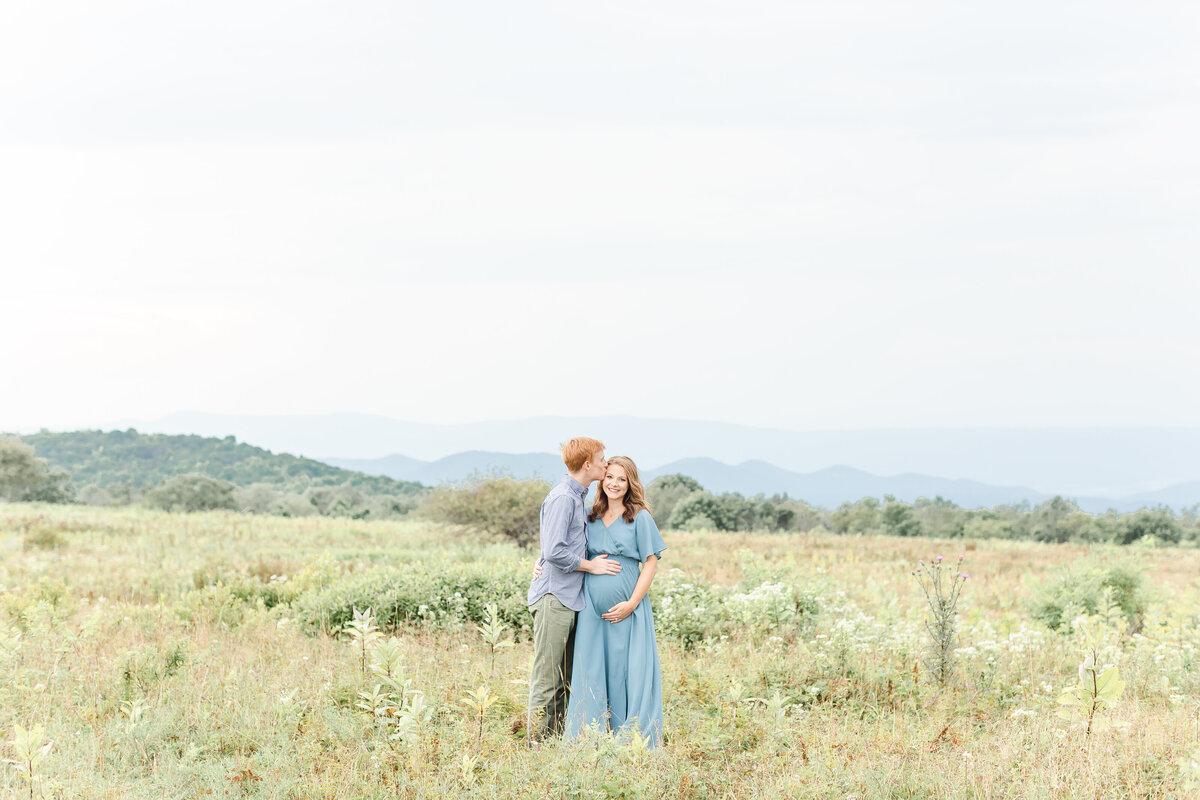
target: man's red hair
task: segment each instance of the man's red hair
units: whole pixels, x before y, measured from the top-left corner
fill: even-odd
[[[578,472],[586,462],[590,461],[595,454],[604,450],[605,446],[601,441],[587,437],[574,437],[561,446],[562,459],[569,472]]]

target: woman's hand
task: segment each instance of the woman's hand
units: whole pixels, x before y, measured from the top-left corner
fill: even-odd
[[[637,604],[627,600],[611,607],[607,613],[601,615],[602,618],[612,623],[617,623],[629,616],[636,608]]]

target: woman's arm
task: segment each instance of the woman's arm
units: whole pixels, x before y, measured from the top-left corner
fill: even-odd
[[[627,617],[635,610],[647,593],[654,578],[657,570],[658,556],[651,553],[647,558],[641,569],[639,577],[630,599],[617,604],[610,608],[607,613],[601,615],[603,619],[615,623],[620,621]]]

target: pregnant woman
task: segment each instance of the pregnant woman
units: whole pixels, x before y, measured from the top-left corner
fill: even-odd
[[[571,689],[564,734],[565,739],[580,735],[585,726],[595,724],[618,733],[635,732],[653,748],[662,744],[663,720],[660,668],[650,601],[645,597],[655,576],[659,557],[666,547],[647,506],[635,463],[625,456],[611,458],[587,521],[588,559],[603,553],[621,562],[622,571],[608,575],[584,575],[585,608],[578,614]]]

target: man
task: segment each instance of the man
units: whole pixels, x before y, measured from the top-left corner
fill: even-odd
[[[532,580],[528,595],[528,604],[533,615],[534,654],[530,680],[528,731],[533,741],[540,741],[551,735],[561,734],[566,714],[573,656],[576,614],[584,608],[583,587],[584,573],[615,574],[621,570],[620,563],[603,555],[587,560],[586,512],[583,501],[592,482],[603,479],[607,467],[603,443],[588,437],[575,437],[562,446],[562,457],[568,473],[548,494],[541,507],[540,526],[541,572]]]

